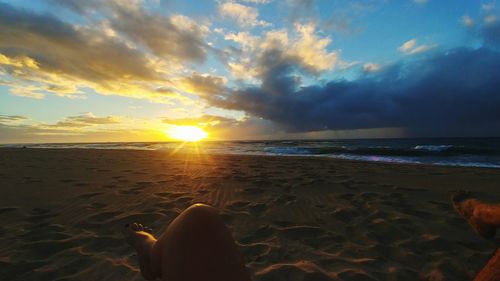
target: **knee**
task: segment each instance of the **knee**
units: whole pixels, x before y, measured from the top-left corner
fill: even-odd
[[[214,219],[219,220],[219,215],[217,209],[211,206],[205,204],[199,203],[192,205],[185,210],[182,214],[185,219],[191,221],[213,221]]]

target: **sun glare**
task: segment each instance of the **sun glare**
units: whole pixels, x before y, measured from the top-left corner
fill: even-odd
[[[191,142],[199,141],[205,139],[209,134],[202,129],[196,126],[175,126],[173,127],[167,131],[168,136],[177,140],[179,140]]]

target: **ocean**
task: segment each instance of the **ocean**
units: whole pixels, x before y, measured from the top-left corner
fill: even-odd
[[[224,154],[292,156],[321,157],[328,157],[376,162],[424,164],[452,166],[495,168],[500,168],[500,138],[417,138],[413,139],[368,139],[346,140],[292,140],[270,141],[206,141],[199,143],[159,142],[108,143],[18,144],[0,145],[0,147],[56,148],[110,149],[157,150],[202,150],[209,153]]]

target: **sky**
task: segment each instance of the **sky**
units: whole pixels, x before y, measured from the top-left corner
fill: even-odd
[[[209,1],[117,0],[16,0],[5,2],[0,1],[0,143],[98,142],[168,141],[170,128],[184,125],[197,126],[206,131],[212,140],[239,140],[329,138],[468,137],[475,136],[500,136],[500,5],[496,1],[416,0],[228,0]]]

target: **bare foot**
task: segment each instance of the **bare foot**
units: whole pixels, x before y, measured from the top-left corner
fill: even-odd
[[[136,250],[138,258],[139,264],[143,277],[148,280],[153,280],[159,277],[157,272],[152,269],[152,253],[153,247],[157,241],[155,237],[151,234],[152,230],[140,224],[132,223],[132,224],[126,224],[123,232],[125,236],[125,240]]]
[[[478,234],[487,239],[490,239],[494,237],[496,233],[496,226],[494,226],[484,223],[480,216],[478,211],[484,204],[479,201],[479,200],[472,198],[471,193],[466,191],[458,191],[452,195],[451,199],[454,209],[464,218],[465,218],[472,227]]]

